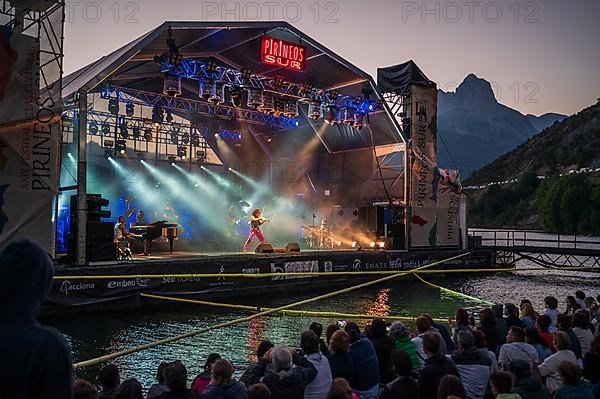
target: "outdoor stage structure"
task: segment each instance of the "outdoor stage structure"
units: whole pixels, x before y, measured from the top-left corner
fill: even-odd
[[[177,277],[141,279],[138,274],[160,276],[211,273],[336,272],[410,269],[466,250],[466,207],[457,174],[436,166],[437,88],[412,61],[379,70],[377,84],[369,75],[285,22],[167,22],[93,63],[61,79],[61,119],[52,122],[60,148],[50,159],[61,165],[48,173],[54,204],[52,211],[44,207],[39,225],[31,225],[26,216],[12,232],[42,242],[64,267],[60,267],[48,302],[51,307],[92,304],[139,297],[139,292],[184,293],[201,297],[263,291],[275,285],[283,289],[299,288],[347,281],[347,275],[331,278],[302,276],[265,279],[243,279],[234,283],[227,278]],[[152,254],[122,265],[115,260],[114,225],[118,215],[123,215],[133,231],[153,236]],[[276,249],[294,250],[299,242],[301,253],[239,254],[249,229],[248,214],[257,207],[272,221],[262,226],[266,239]],[[494,252],[478,250],[452,263],[450,267],[495,267]],[[6,231],[0,231],[0,245],[11,239]],[[175,239],[171,255],[165,235]],[[132,240],[133,252],[141,252],[141,246]]]

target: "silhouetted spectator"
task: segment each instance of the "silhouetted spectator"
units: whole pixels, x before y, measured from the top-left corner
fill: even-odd
[[[209,385],[207,386],[202,395],[204,399],[219,399],[223,398],[232,399],[247,399],[248,395],[247,390],[244,384],[232,378],[234,370],[233,365],[227,360],[223,359],[219,359],[212,365],[211,374],[211,380]]]
[[[458,335],[458,353],[451,356],[454,363],[459,372],[459,375],[468,397],[474,399],[478,398],[480,399],[484,396],[490,379],[491,371],[491,361],[487,355],[476,350],[473,336],[471,332],[467,331],[461,331]]]
[[[158,384],[153,384],[150,388],[147,394],[147,399],[155,399],[161,395],[161,394],[170,390],[166,384],[165,381],[164,373],[168,364],[169,363],[163,362],[158,366],[156,378]]]
[[[309,327],[309,330],[313,331],[317,336],[319,340],[319,344],[320,344],[319,348],[322,354],[326,356],[326,357],[329,356],[329,349],[325,341],[321,338],[323,331],[323,327],[321,323],[317,322],[312,322]]]
[[[187,388],[187,370],[184,364],[180,361],[175,361],[168,364],[164,373],[165,381],[170,390],[160,395],[158,399],[200,399],[200,394]]]
[[[394,342],[387,334],[387,326],[384,320],[378,319],[374,319],[371,324],[370,329],[370,338],[373,344],[377,356],[379,369],[379,383],[386,384],[394,379],[395,375],[392,364],[391,353],[394,348]]]
[[[317,376],[305,387],[304,396],[305,399],[325,399],[333,380],[330,366],[327,357],[320,352],[319,347],[319,338],[312,330],[307,330],[301,336],[300,346],[305,357],[317,370]]]
[[[446,375],[451,374],[458,377],[459,373],[453,362],[445,356],[440,354],[441,339],[439,335],[431,332],[428,332],[423,335],[423,347],[427,358],[424,366],[421,371],[418,382],[420,392],[419,397],[423,399],[434,399],[437,397],[438,387],[442,378]]]
[[[575,292],[575,300],[576,302],[582,310],[587,310],[587,306],[585,303],[586,296],[584,292],[580,290],[579,290]]]
[[[251,385],[248,389],[248,399],[271,399],[271,393],[269,389],[265,384],[261,383],[256,383],[258,384]]]
[[[511,303],[506,303],[504,306],[506,318],[507,328],[514,326],[522,328],[526,328],[519,317],[519,310],[515,304]]]
[[[491,309],[483,309],[480,313],[480,328],[483,332],[486,338],[486,345],[489,350],[496,353],[498,345],[498,336],[499,332],[496,326],[496,317],[494,313]]]
[[[433,329],[439,333],[443,340],[443,346],[444,354],[454,352],[456,348],[455,343],[452,339],[452,337],[449,331],[445,325],[435,322],[432,317],[428,314],[423,314],[422,316],[426,317],[429,321],[431,325],[432,329]]]
[[[142,387],[139,381],[134,378],[124,380],[118,388],[115,394],[112,398],[115,399],[143,399]]]
[[[203,371],[198,375],[195,378],[192,383],[191,388],[194,392],[200,393],[204,392],[210,381],[212,377],[211,372],[212,365],[218,360],[222,357],[217,353],[210,353],[203,367]]]
[[[257,362],[248,365],[238,380],[246,385],[254,384],[258,381],[252,381],[251,379],[254,374],[254,370],[257,365],[259,360],[264,356],[266,352],[274,346],[272,342],[266,340],[260,342],[257,348],[256,352],[257,358]]]
[[[571,343],[571,349],[578,359],[582,359],[583,357],[580,344],[578,339],[571,327],[572,326],[571,321],[571,317],[565,314],[559,314],[557,320],[557,326],[558,330],[567,333],[570,339]]]
[[[493,304],[491,309],[495,316],[497,336],[497,346],[500,346],[506,343],[506,338],[508,331],[508,327],[506,319],[504,319],[503,314],[503,304]]]
[[[438,389],[437,399],[446,399],[450,398],[455,399],[467,399],[467,395],[465,389],[461,380],[457,376],[450,374],[443,376],[440,381]]]
[[[458,338],[458,333],[464,330],[471,331],[472,329],[469,322],[469,314],[465,309],[461,308],[457,308],[455,315],[454,325],[451,319],[449,320],[452,328],[452,338],[456,345]]]
[[[350,354],[353,360],[355,380],[352,387],[357,394],[363,399],[372,399],[377,396],[378,391],[379,371],[378,360],[372,343],[368,338],[361,336],[359,328],[355,323],[350,322],[345,325],[345,330],[348,334],[350,338]]]
[[[587,312],[576,312],[572,317],[572,329],[579,343],[581,349],[581,353],[583,356],[589,351],[591,344],[593,334],[588,327],[589,322]]]
[[[509,365],[509,370],[513,383],[512,393],[516,393],[520,395],[522,399],[550,399],[551,395],[547,389],[539,383],[539,381],[533,377],[531,367],[528,362],[520,359],[512,361]]]
[[[0,373],[2,380],[0,387],[0,398],[23,398],[68,399],[73,397],[72,363],[71,351],[62,334],[51,328],[39,325],[36,320],[44,300],[52,284],[53,269],[51,259],[42,248],[30,241],[20,240],[9,244],[0,254]]]
[[[503,371],[499,371],[492,374],[490,379],[491,383],[491,391],[495,399],[521,399],[520,395],[511,393],[512,387],[512,379],[510,374]]]
[[[340,327],[336,324],[329,324],[327,328],[325,333],[326,343],[329,347],[331,338],[336,331],[340,330]]]
[[[418,399],[419,397],[418,382],[411,376],[412,368],[412,361],[408,353],[402,350],[394,349],[392,353],[392,359],[394,368],[397,378],[386,385],[379,397],[381,399]]]
[[[354,384],[355,376],[354,363],[352,357],[349,352],[350,344],[350,336],[343,330],[337,330],[331,338],[330,345],[331,352],[328,358],[330,367],[331,368],[332,378],[344,378],[351,386]]]
[[[97,399],[99,398],[97,390],[95,386],[89,382],[85,380],[81,379],[75,379],[73,385],[73,399]],[[46,396],[39,396],[40,398],[44,398]]]
[[[600,397],[600,336],[596,335],[592,341],[591,345],[590,350],[585,356],[583,362],[584,366],[583,373],[585,378],[591,382],[594,386],[594,390],[597,397]]]
[[[582,372],[580,367],[575,363],[567,361],[562,361],[558,367],[558,372],[563,385],[554,391],[554,399],[595,399],[591,383],[582,379]]]
[[[479,330],[473,330],[472,332],[474,339],[476,350],[481,353],[485,355],[490,359],[491,363],[491,373],[498,371],[499,368],[496,354],[492,352],[486,347],[485,342],[485,336],[483,332]]]
[[[111,399],[114,395],[118,388],[120,383],[120,377],[119,370],[117,366],[113,364],[109,364],[101,368],[98,374],[98,382],[101,388],[99,395],[99,399]]]

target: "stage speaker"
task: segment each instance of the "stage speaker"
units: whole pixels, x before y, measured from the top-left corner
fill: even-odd
[[[87,251],[88,261],[92,262],[103,261],[111,261],[116,260],[116,249],[115,245],[112,241],[108,242],[87,242]]]
[[[300,248],[299,244],[294,242],[295,243],[287,243],[285,246],[285,251],[288,252],[300,252]]]
[[[89,222],[87,225],[87,241],[92,242],[108,242],[112,243],[114,235],[114,228],[112,223],[108,222]]]
[[[263,243],[265,244],[260,244],[256,247],[255,252],[255,253],[259,254],[260,253],[273,253],[274,251],[272,244],[268,243]]]

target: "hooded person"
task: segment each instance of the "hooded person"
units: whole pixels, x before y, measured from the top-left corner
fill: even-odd
[[[387,326],[384,320],[378,319],[374,319],[371,324],[370,329],[370,338],[373,344],[377,356],[379,369],[379,382],[383,384],[387,384],[396,378],[393,368],[391,353],[395,346],[393,339],[387,335]]]
[[[203,399],[248,399],[248,393],[244,384],[232,378],[234,370],[233,365],[228,360],[222,359],[218,359],[212,366],[211,375],[212,377],[210,383],[203,392]]]
[[[306,387],[314,380],[317,375],[317,370],[311,362],[296,351],[293,355],[286,345],[276,345],[269,350],[259,362],[255,369],[255,374],[254,378],[259,380],[267,386],[271,392],[271,399],[303,399]]]
[[[71,351],[62,334],[51,328],[39,325],[36,319],[52,284],[53,266],[50,258],[46,252],[36,244],[27,240],[19,240],[8,245],[0,254],[0,360],[0,373],[3,381],[0,385],[0,398],[52,398],[68,399],[72,398],[72,366]]]

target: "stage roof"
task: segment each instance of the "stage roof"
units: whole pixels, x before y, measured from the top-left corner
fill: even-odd
[[[154,57],[168,51],[167,40],[169,28],[183,58],[200,60],[213,57],[223,64],[236,69],[248,68],[255,74],[266,77],[282,77],[287,81],[301,84],[309,83],[317,88],[326,90],[337,89],[341,94],[351,96],[362,96],[365,89],[372,91],[372,97],[383,100],[372,77],[286,22],[189,22],[176,21],[167,22],[109,54],[63,78],[63,96],[68,104],[79,90],[90,92],[99,91],[101,83],[106,79],[110,79],[111,85],[162,94],[163,82],[160,64],[154,63]],[[325,151],[332,152],[371,147],[370,129],[350,129],[346,126],[325,126],[323,120],[315,122],[307,120],[301,113],[301,126],[296,129],[312,136],[319,130]],[[266,34],[273,37],[307,46],[307,64],[305,72],[289,70],[261,63],[259,55],[261,37]],[[404,142],[400,129],[386,105],[385,109],[369,114],[375,146]],[[184,80],[181,97],[198,100],[197,85]],[[177,113],[183,117],[190,120],[197,120],[197,115]]]

